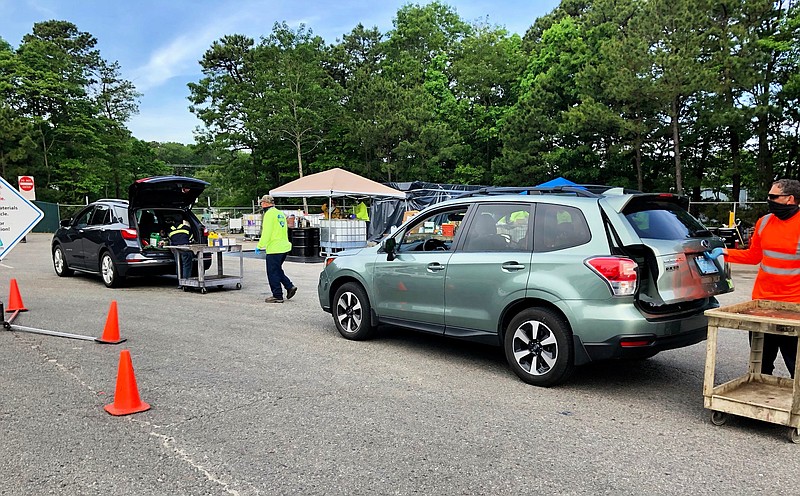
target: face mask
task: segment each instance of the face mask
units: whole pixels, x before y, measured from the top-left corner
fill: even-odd
[[[773,214],[781,220],[786,220],[790,218],[797,213],[800,208],[798,205],[788,205],[779,203],[771,200],[767,200],[769,212]]]

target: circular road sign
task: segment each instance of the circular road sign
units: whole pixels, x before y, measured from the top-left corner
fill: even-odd
[[[33,190],[34,186],[34,179],[30,176],[20,176],[18,181],[20,190],[28,192]]]

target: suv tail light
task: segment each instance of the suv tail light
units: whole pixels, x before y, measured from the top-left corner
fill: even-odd
[[[203,226],[203,237],[207,238],[208,237],[209,231],[207,227]]]
[[[620,340],[620,346],[624,348],[631,348],[646,347],[652,345],[656,339],[653,337],[632,337],[630,338],[624,338]]]
[[[137,229],[126,228],[121,230],[121,234],[124,240],[125,239],[133,240],[137,239],[138,236]]]
[[[597,257],[586,260],[584,263],[604,279],[611,289],[614,296],[626,296],[633,295],[636,290],[638,275],[637,270],[638,266],[634,260],[622,257]]]

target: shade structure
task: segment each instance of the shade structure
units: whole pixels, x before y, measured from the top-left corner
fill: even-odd
[[[559,177],[537,185],[537,187],[547,187],[568,186],[579,186],[578,184],[571,181],[562,177]]]
[[[340,197],[345,196],[372,197],[405,198],[405,193],[376,182],[340,168],[335,168],[303,177],[271,190],[269,194],[274,197]]]

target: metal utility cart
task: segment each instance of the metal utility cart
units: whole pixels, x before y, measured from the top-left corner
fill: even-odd
[[[714,425],[723,425],[730,414],[756,419],[789,427],[789,439],[795,443],[800,443],[800,375],[796,365],[794,379],[761,374],[764,334],[774,334],[797,337],[800,333],[800,304],[763,300],[754,300],[743,303],[706,311],[708,322],[707,350],[703,391],[705,408],[712,410],[711,420]],[[752,332],[748,374],[714,387],[717,340],[719,327]]]
[[[199,287],[202,294],[207,294],[207,286],[215,286],[221,288],[226,285],[235,285],[236,289],[241,289],[243,277],[243,268],[242,245],[238,244],[230,245],[221,245],[209,246],[201,244],[191,244],[193,245],[171,246],[167,247],[174,252],[181,251],[191,251],[196,255],[198,270],[198,277],[184,277],[182,273],[178,283],[187,291],[191,287]],[[239,276],[224,274],[223,269],[223,253],[238,253],[239,257]],[[217,274],[207,276],[204,272],[204,253],[217,253],[217,263],[216,261]]]

